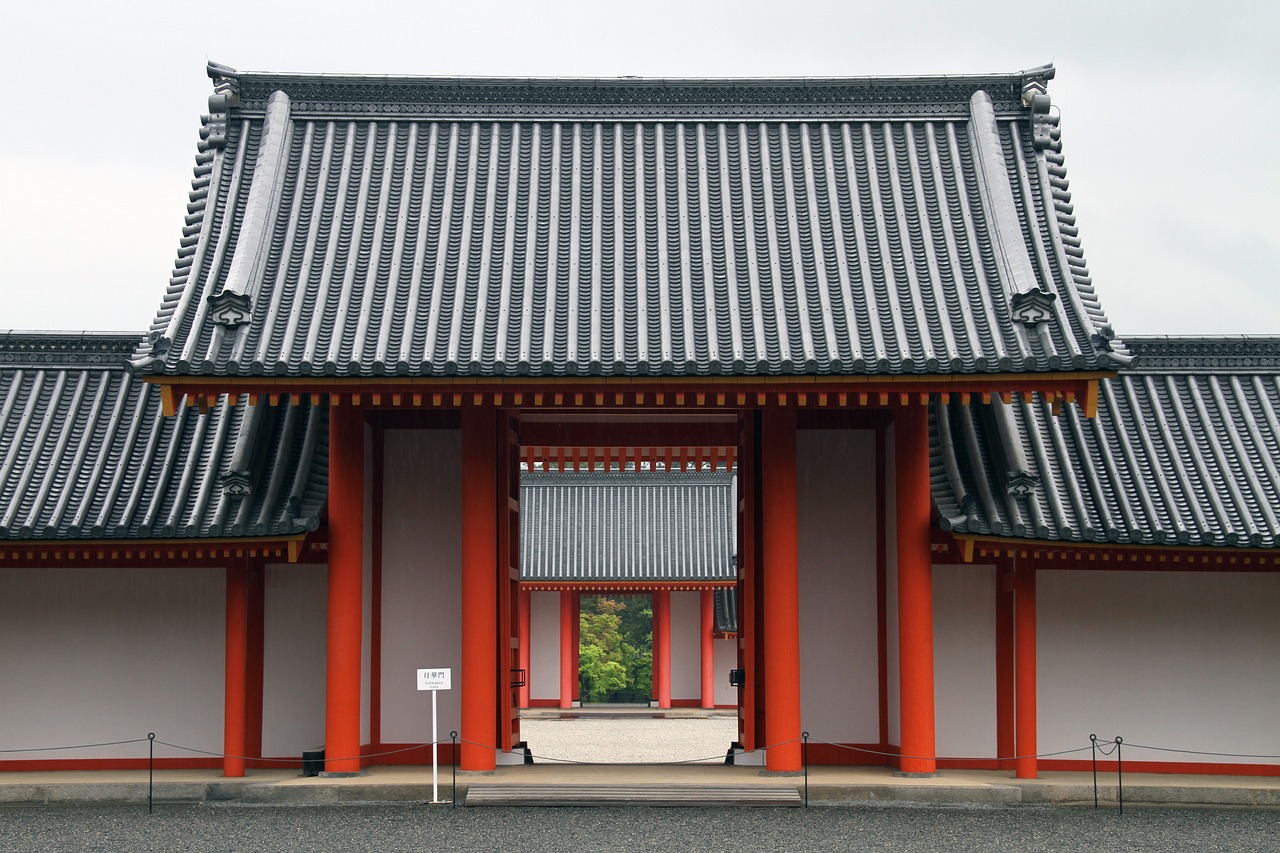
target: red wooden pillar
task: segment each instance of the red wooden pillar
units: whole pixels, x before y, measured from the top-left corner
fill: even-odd
[[[900,674],[901,754],[900,771],[910,774],[932,774],[936,772],[935,709],[934,701],[932,583],[930,540],[930,518],[931,506],[927,406],[903,406],[895,412],[895,463],[896,485]]]
[[[714,685],[714,641],[715,623],[714,592],[710,589],[703,589],[701,593],[701,708],[710,709],[715,708]]]
[[[763,649],[766,765],[768,771],[789,772],[802,770],[800,684],[797,481],[796,458],[796,419],[794,408],[766,408],[762,415],[761,471],[761,495],[763,526],[762,570],[763,586],[762,602],[765,640]]]
[[[1016,673],[1015,677],[1016,703],[1015,745],[1017,757],[1015,764],[1015,777],[1029,779],[1037,777],[1037,679],[1036,652],[1036,584],[1035,569],[1027,567],[1018,567],[1015,563],[1014,576],[1015,618],[1015,647]]]
[[[580,615],[581,611],[581,592],[574,591],[572,595],[573,608],[572,623],[572,638],[571,642],[572,662],[571,668],[572,678],[572,699],[578,702],[581,698],[581,680],[579,676],[581,666],[580,661],[581,639],[580,641],[581,625]]]
[[[246,668],[246,756],[262,758],[262,741],[265,635],[265,568],[261,563],[248,566],[248,609]]]
[[[574,592],[566,589],[560,591],[560,672],[559,707],[563,709],[571,708],[574,697],[574,686],[577,679],[577,669],[575,665],[574,642],[576,634],[574,627],[576,612]]]
[[[361,679],[362,663],[364,492],[364,417],[359,407],[330,406],[328,510],[329,533],[328,568],[326,694],[325,748],[326,752],[326,773],[330,775],[353,775],[361,772],[360,745]]]
[[[524,672],[524,684],[519,689],[519,707],[528,709],[530,702],[531,665],[531,591],[522,588],[519,593],[519,666]]]
[[[671,709],[671,608],[670,589],[661,589],[654,592],[653,601],[653,669],[654,693],[660,709]]]
[[[497,418],[492,408],[467,406],[462,411],[462,476],[461,493],[462,515],[462,595],[461,766],[463,770],[482,771],[495,769],[498,728],[498,650],[497,447]]]
[[[225,622],[225,660],[223,772],[225,777],[241,777],[245,775],[247,711],[246,702],[248,651],[248,569],[241,560],[226,567]]]
[[[1015,727],[1015,691],[1014,622],[1014,578],[1009,566],[1001,562],[996,569],[996,614],[995,633],[996,655],[996,718],[997,756],[1002,759],[999,764],[1001,769],[1010,770],[1014,769],[1013,757],[1016,753]]]

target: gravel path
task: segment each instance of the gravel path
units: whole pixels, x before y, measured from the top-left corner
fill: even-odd
[[[675,718],[585,716],[577,719],[522,719],[521,733],[536,758],[589,763],[623,764],[687,762],[696,763],[722,763],[729,745],[736,739],[737,721],[735,716],[716,715],[707,717]]]
[[[150,816],[139,806],[0,808],[0,851],[59,853],[66,851],[188,851],[192,853],[231,851],[440,851],[639,851],[695,850],[705,852],[755,850],[842,851],[1055,851],[1276,851],[1280,836],[1280,812],[1132,809],[1122,816],[1112,811],[1038,807],[941,809],[913,808],[707,809],[503,809],[402,805],[304,807],[164,806]]]

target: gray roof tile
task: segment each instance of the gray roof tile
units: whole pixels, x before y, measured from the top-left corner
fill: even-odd
[[[139,334],[0,332],[0,540],[184,539],[275,536],[316,529],[325,496],[326,410],[307,406],[249,406],[244,397],[231,407],[225,397],[206,414],[184,407],[173,418],[161,415],[161,389],[127,373],[122,367]]]
[[[134,367],[149,373],[222,376],[606,376],[966,373],[1106,368],[1106,326],[1080,255],[1052,119],[1020,106],[1023,83],[1052,77],[1052,68],[1000,77],[806,81],[525,81],[254,75],[213,67],[217,86],[192,189],[187,226],[171,286]]]
[[[733,560],[733,474],[726,472],[651,472],[549,473],[534,471],[521,474],[521,573],[524,581],[656,582],[732,581],[736,577]]]
[[[1158,545],[1280,547],[1280,338],[1140,338],[1126,339],[1136,355],[1133,367],[1102,383],[1096,420],[1086,419],[1078,405],[1066,403],[1058,416],[1040,395],[1014,394],[1009,405],[994,397],[991,405],[934,407],[934,499],[943,528],[957,532],[1055,541]]]

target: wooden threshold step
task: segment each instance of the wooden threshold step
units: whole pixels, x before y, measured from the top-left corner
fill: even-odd
[[[547,784],[485,784],[470,786],[465,799],[465,806],[547,806],[551,807],[606,806],[709,807],[742,806],[799,807],[803,802],[795,786],[743,785],[619,784],[615,785]]]

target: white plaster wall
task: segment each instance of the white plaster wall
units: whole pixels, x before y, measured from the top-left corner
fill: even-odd
[[[155,731],[158,739],[220,753],[223,743],[223,709],[225,573],[221,568],[94,568],[0,569],[0,749],[58,746],[142,738]],[[4,759],[146,758],[146,743],[105,748],[2,755]],[[156,756],[189,757],[193,754],[156,746]]]
[[[676,700],[701,699],[701,616],[700,591],[672,591],[671,596],[671,699]]]
[[[1280,755],[1280,683],[1276,663],[1280,656],[1280,573],[1096,571],[1038,571],[1037,576],[1039,750],[1044,752],[1087,746],[1090,732],[1104,739],[1123,737],[1125,759],[1145,761],[1249,763],[1249,759],[1138,750],[1134,744],[1222,753]]]
[[[327,571],[324,565],[283,565],[267,565],[264,577],[264,630],[263,755],[270,757],[295,757],[324,743],[326,670]]]
[[[560,694],[560,661],[559,654],[560,632],[560,592],[532,591],[530,595],[530,630],[531,634],[530,659],[530,700],[543,700],[558,699]]]
[[[729,671],[737,668],[738,661],[737,639],[716,639],[714,643],[714,701],[717,706],[738,706],[738,689],[729,684]]]
[[[797,437],[798,472],[801,701],[803,727],[816,739],[842,743],[871,743],[879,740],[877,627],[874,432],[865,430],[801,430]]]
[[[937,565],[933,567],[934,663],[936,742],[937,755],[945,757],[996,757],[995,649],[996,575],[994,566],[964,565]]]
[[[885,494],[884,498],[886,554],[886,629],[887,735],[889,744],[897,745],[901,743],[898,598],[896,490],[895,438],[894,427],[890,424],[885,435]]]
[[[419,667],[450,667],[453,671],[452,690],[439,693],[439,731],[445,734],[460,727],[461,655],[460,613],[461,607],[460,537],[461,441],[457,430],[386,430],[385,437],[383,558],[382,575],[382,669],[381,674],[382,738],[385,743],[429,742],[431,734],[431,693],[416,691],[416,672]]]

